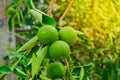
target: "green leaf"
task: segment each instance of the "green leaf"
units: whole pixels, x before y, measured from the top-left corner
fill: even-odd
[[[34,77],[38,72],[40,68],[40,66],[45,57],[48,52],[48,46],[45,47],[44,46],[41,50],[41,48],[37,51],[36,55],[37,55],[36,57],[33,53],[32,62],[32,80]]]
[[[23,52],[21,53],[17,53],[17,58],[11,63],[10,68],[12,71],[13,71],[20,62],[23,57],[24,57],[25,53]]]
[[[23,51],[27,49],[30,49],[35,46],[36,41],[37,43],[38,37],[36,36],[31,39],[26,43],[19,49],[18,48],[17,52]]]
[[[5,61],[7,61],[16,57],[16,54],[10,54],[6,56],[3,58]]]
[[[89,63],[91,64],[85,65],[83,66],[84,70],[84,75],[83,80],[87,80],[89,70],[93,69],[94,68],[94,64],[93,63]]]
[[[8,13],[8,9],[10,8],[19,7],[19,5],[24,1],[22,0],[14,0],[13,3],[8,6],[5,11],[5,15],[9,14]]]
[[[13,71],[18,64],[19,64],[20,60],[17,59],[13,61],[10,66],[10,69]]]
[[[26,69],[27,70],[31,70],[31,64],[32,62],[31,61],[27,64]]]
[[[56,21],[47,15],[45,14],[43,14],[42,19],[43,17],[42,23],[54,26],[56,26]]]
[[[80,80],[87,80],[87,77],[88,77],[88,71],[92,69],[94,65],[92,64],[85,65],[81,67],[80,66],[76,67],[73,69],[72,73],[74,78],[77,78],[78,80],[80,79]],[[78,79],[78,78],[80,78]]]
[[[24,58],[25,52],[19,52],[17,53],[16,51],[16,57],[19,59],[21,59],[23,56]]]
[[[24,1],[22,0],[15,0],[17,1],[14,0],[11,6],[13,7],[17,7]]]
[[[39,76],[41,80],[53,80],[51,79],[50,79],[42,75]],[[60,78],[60,80],[61,80],[61,79]]]
[[[113,61],[109,58],[111,57],[104,57],[103,59],[103,63],[107,63],[105,64],[110,63]]]
[[[41,14],[42,14],[42,24],[55,26],[58,26],[56,21],[45,13],[44,13],[41,11],[37,9],[34,9]]]
[[[15,3],[20,0],[12,0],[12,3]]]
[[[17,50],[9,44],[8,44],[6,48],[8,50],[14,52]]]
[[[14,74],[21,78],[22,78],[22,79],[27,77],[27,74],[20,70],[21,69],[16,68],[13,72],[14,72]]]
[[[21,11],[19,7],[16,11],[16,13],[19,25],[20,25],[24,23],[24,19],[23,15],[22,10]]]
[[[4,65],[0,66],[0,73],[7,74],[11,72],[11,70],[8,66]]]
[[[94,68],[94,64],[92,63],[87,64],[89,65],[84,65],[84,70],[87,72],[92,69]]]
[[[19,26],[21,24],[20,15],[19,14],[19,10],[17,8],[16,13],[16,15],[18,20]]]
[[[79,76],[80,75],[80,71],[81,67],[77,67],[73,69],[72,74],[75,76]]]
[[[29,10],[30,9],[35,9],[35,4],[34,6],[33,0],[24,0],[25,3]]]
[[[24,57],[22,61],[22,63],[25,67],[29,64],[28,63],[27,57]]]
[[[28,12],[33,15],[35,19],[37,19],[41,24],[42,22],[42,14],[32,9]]]
[[[8,21],[9,30],[11,33],[14,29],[14,17],[15,16],[11,15]]]
[[[49,63],[49,59],[48,58],[45,58],[41,65],[41,67],[47,66]],[[47,55],[45,56],[47,57]]]
[[[80,76],[80,80],[83,80],[84,74],[84,69],[85,68],[81,67]]]
[[[24,52],[18,53],[14,52],[16,53],[12,53],[8,55],[3,58],[6,62],[7,61],[14,58],[19,58],[20,60],[21,56],[22,58],[25,53]]]

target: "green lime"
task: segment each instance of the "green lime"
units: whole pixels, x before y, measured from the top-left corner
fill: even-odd
[[[48,68],[47,73],[50,78],[54,79],[59,78],[63,78],[64,77],[66,73],[66,69],[64,65],[62,63],[58,62],[53,62],[55,63],[51,63]]]
[[[38,34],[38,38],[41,43],[45,45],[49,45],[50,44],[58,39],[58,33],[55,27],[49,25],[45,25],[39,29]]]
[[[49,50],[49,54],[51,58],[56,59],[63,59],[69,56],[70,52],[70,46],[64,41],[58,40],[60,41],[56,41],[50,45]]]
[[[75,29],[71,27],[67,26],[65,27],[64,27],[59,31],[59,35],[60,39],[66,42],[70,45],[74,45],[72,44],[76,43],[77,39],[77,34]]]

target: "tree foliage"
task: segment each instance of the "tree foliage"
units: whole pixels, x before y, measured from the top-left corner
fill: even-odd
[[[12,0],[12,2],[8,7],[5,12],[6,15],[10,15],[9,21],[8,22],[10,31],[16,31],[16,36],[18,40],[17,46],[17,50],[13,49],[9,46],[8,45],[8,49],[12,51],[12,53],[4,58],[4,60],[9,60],[13,59],[13,60],[9,66],[3,64],[0,68],[0,79],[4,78],[6,74],[10,74],[11,71],[21,79],[26,80],[35,80],[39,79],[44,80],[50,80],[47,75],[47,69],[50,63],[57,61],[49,58],[50,57],[47,53],[48,46],[44,47],[43,45],[39,44],[38,40],[36,37],[39,28],[40,28],[44,25],[50,25],[55,26],[55,28],[59,30],[61,27],[68,26],[72,26],[74,29],[79,30],[78,33],[79,41],[75,44],[71,46],[71,53],[69,58],[59,61],[66,65],[67,70],[67,74],[64,78],[64,80],[86,80],[88,79],[93,80],[97,79],[98,80],[119,80],[120,78],[120,57],[119,59],[120,53],[120,23],[119,19],[120,9],[119,0],[75,0],[77,1],[71,0],[58,0],[60,1],[51,0],[51,2],[46,0],[43,5],[42,0],[34,0],[36,1],[28,0]],[[63,17],[61,23],[60,20],[62,16],[65,12],[67,8],[68,7],[65,7],[70,5],[71,1],[73,1],[72,6],[65,16]],[[42,53],[40,54],[38,56],[38,53]],[[23,42],[20,41],[22,40]]]

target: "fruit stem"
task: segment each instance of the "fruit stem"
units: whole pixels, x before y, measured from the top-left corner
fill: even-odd
[[[84,35],[84,33],[80,31],[76,30],[75,30],[78,35],[80,35],[78,34]]]
[[[67,60],[66,58],[65,61],[67,73],[67,77],[69,77],[70,79],[71,75],[71,74],[68,61]]]

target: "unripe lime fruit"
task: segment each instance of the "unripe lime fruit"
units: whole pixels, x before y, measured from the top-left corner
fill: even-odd
[[[50,78],[54,79],[59,78],[63,78],[64,77],[66,73],[66,69],[64,65],[62,63],[58,62],[53,62],[55,63],[51,63],[48,68],[47,73]]]
[[[68,44],[64,41],[58,40],[60,41],[55,41],[54,44],[53,42],[49,48],[49,54],[51,58],[56,59],[62,59],[68,57],[70,52],[70,48]]]
[[[64,27],[59,31],[59,35],[60,39],[66,42],[70,45],[73,45],[77,40],[77,35],[76,30],[71,27],[67,26],[65,27]]]
[[[58,39],[58,33],[55,27],[49,25],[45,25],[39,29],[38,34],[38,38],[41,43],[45,45],[46,45],[50,44]]]

